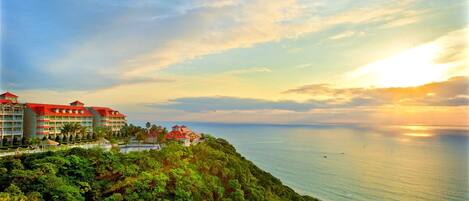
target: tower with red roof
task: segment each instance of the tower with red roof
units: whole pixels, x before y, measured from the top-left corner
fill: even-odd
[[[4,92],[6,93],[0,94],[0,139],[6,138],[10,140],[15,137],[19,138],[23,138],[23,105],[19,104],[17,98],[19,97],[14,94],[9,92]]]

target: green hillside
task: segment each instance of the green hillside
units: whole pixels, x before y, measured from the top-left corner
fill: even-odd
[[[255,200],[317,200],[308,196],[301,196],[288,187],[283,185],[277,178],[259,168],[236,152],[235,148],[226,141],[209,137],[205,142],[189,147],[184,147],[176,143],[169,143],[160,151],[145,151],[123,154],[116,151],[104,151],[100,149],[84,149],[76,148],[65,151],[50,152],[28,155],[7,157],[0,159],[0,192],[0,200],[150,200],[222,200],[226,201]]]

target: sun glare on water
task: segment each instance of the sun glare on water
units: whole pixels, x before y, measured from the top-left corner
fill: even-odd
[[[433,136],[432,134],[428,133],[406,133],[403,135],[413,137],[429,137]]]

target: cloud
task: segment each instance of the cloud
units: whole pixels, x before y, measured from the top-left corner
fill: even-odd
[[[334,88],[327,84],[320,84],[306,85],[298,88],[285,91],[284,93],[293,93],[310,95],[318,100],[326,100],[340,103],[329,104],[329,106],[365,106],[388,105],[415,105],[438,106],[465,106],[469,105],[469,77],[453,77],[446,81],[430,83],[414,87],[371,88]]]
[[[323,30],[342,24],[357,24],[384,21],[391,16],[404,11],[413,1],[393,3],[395,7],[391,8],[384,5],[375,5],[375,7],[354,9],[333,16],[317,17],[308,17],[308,11],[296,0],[276,1],[270,1],[258,0],[250,3],[239,3],[234,6],[199,9],[195,9],[180,17],[197,26],[196,30],[192,30],[190,34],[176,40],[170,39],[166,41],[158,48],[150,52],[139,56],[131,60],[132,69],[124,74],[128,76],[161,69],[179,63],[206,55],[217,53],[236,48],[246,48],[258,44],[289,38],[296,38],[306,34]]]
[[[168,101],[159,103],[143,104],[144,111],[152,113],[156,118],[166,121],[226,122],[231,123],[273,123],[286,124],[337,123],[396,124],[449,125],[469,125],[469,112],[469,77],[454,77],[446,81],[430,83],[415,87],[371,88],[335,88],[327,84],[320,84],[308,85],[283,92],[290,93],[309,95],[311,99],[302,102],[290,100],[273,100],[219,96],[174,98]]]
[[[301,64],[293,66],[294,69],[302,69],[314,67],[314,63],[303,63],[305,64]]]
[[[299,111],[307,111],[315,107],[316,104],[312,102],[305,103],[301,103],[294,101],[274,101],[257,99],[247,98],[225,97],[192,97],[190,98],[179,98],[171,100],[167,103],[157,104],[147,104],[146,107],[155,107],[159,108],[180,110],[192,112],[220,111],[225,110],[246,110],[244,111],[253,110],[276,110]]]
[[[365,32],[360,31],[360,32],[351,31],[348,31],[329,37],[330,40],[337,40],[347,38],[359,36],[361,36],[365,35]]]
[[[329,109],[370,107],[396,105],[403,106],[469,106],[468,86],[469,82],[469,77],[455,77],[446,81],[431,83],[416,87],[394,88],[332,88],[330,85],[322,84],[309,85],[294,89],[289,90],[283,93],[294,93],[307,94],[312,96],[311,100],[301,102],[290,100],[283,100],[277,101],[261,99],[215,96],[217,97],[188,97],[172,99],[165,103],[151,104],[146,104],[145,107],[151,107],[192,112],[227,111],[235,111],[268,110],[298,112],[305,112],[320,109]]]
[[[269,73],[273,71],[269,68],[265,67],[249,67],[251,68],[246,68],[230,71],[228,71],[222,74],[233,75],[240,75],[244,74],[259,73]]]
[[[28,57],[31,61],[27,65],[17,65],[19,61],[9,57],[8,61],[3,63],[2,67],[14,72],[18,66],[22,66],[28,75],[6,76],[1,81],[14,83],[23,88],[45,88],[49,89],[68,88],[88,89],[94,86],[103,87],[138,81],[144,77],[159,77],[161,70],[176,64],[237,48],[247,48],[258,44],[277,41],[288,38],[296,38],[312,33],[328,29],[341,24],[363,24],[380,22],[409,9],[413,1],[399,1],[371,4],[367,7],[356,7],[340,10],[332,16],[321,9],[325,4],[318,3],[303,7],[303,2],[292,0],[280,0],[276,1],[258,0],[249,2],[233,0],[223,1],[176,1],[172,3],[154,2],[127,3],[108,1],[99,3],[97,9],[95,4],[84,3],[75,9],[77,15],[68,15],[62,21],[87,19],[83,24],[91,27],[68,27],[63,31],[74,32],[83,29],[84,34],[59,41],[55,51],[45,50],[51,54],[44,56],[40,55],[36,58]],[[7,36],[13,36],[17,33],[28,32],[15,27],[31,27],[24,20],[14,25],[10,22],[4,30],[8,32]],[[37,82],[33,84],[25,77],[35,77],[33,74],[48,78],[49,82]],[[29,51],[42,52],[25,43],[23,49],[15,54],[24,54]],[[98,15],[100,20],[88,16]],[[55,41],[55,38],[45,38],[49,41]],[[46,31],[53,33],[54,28]],[[3,48],[10,51],[13,47]],[[49,22],[54,24],[56,19]]]
[[[390,18],[388,22],[383,25],[383,28],[395,28],[401,26],[409,25],[417,22],[421,20],[424,15],[429,11],[427,10],[410,10],[408,11],[402,12],[401,15]]]
[[[247,123],[290,124],[316,124],[321,123],[344,124],[362,124],[371,125],[375,124],[382,125],[442,125],[469,126],[469,121],[468,106],[449,107],[419,106],[398,106],[386,107],[381,107],[338,108],[319,108],[307,111],[296,111],[269,109],[237,110],[219,110],[195,112],[179,110],[171,110],[154,107],[146,107],[145,118],[139,121],[146,122],[145,119],[155,119],[159,121],[178,121],[201,122]],[[134,116],[141,116],[139,113]]]

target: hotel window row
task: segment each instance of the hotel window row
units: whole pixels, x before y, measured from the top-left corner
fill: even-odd
[[[8,92],[0,95],[0,139],[4,138],[23,137],[23,136],[30,137],[55,136],[61,133],[61,128],[68,123],[78,123],[83,127],[85,127],[87,132],[91,133],[94,127],[108,127],[114,132],[119,132],[122,127],[126,124],[126,116],[117,111],[107,107],[85,107],[83,103],[79,101],[72,102],[70,105],[61,105],[28,103],[22,104],[18,103],[16,95]]]

